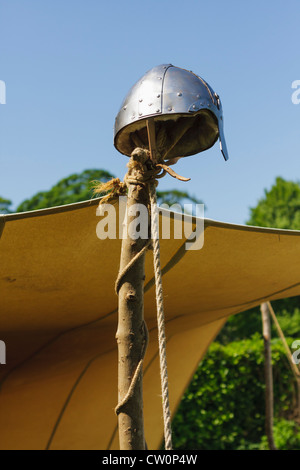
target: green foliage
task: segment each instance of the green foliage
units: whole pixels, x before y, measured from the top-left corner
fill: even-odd
[[[260,199],[256,207],[251,209],[251,214],[247,224],[256,226],[281,228],[286,229],[300,230],[300,182],[287,181],[280,177],[277,177],[275,183],[270,190],[265,190],[264,197]],[[277,301],[274,305],[276,311],[282,313],[290,313],[296,308],[300,308],[300,302],[299,297],[292,299],[286,299]]]
[[[256,207],[251,209],[251,215],[247,224],[256,226],[271,227],[300,230],[300,183],[297,182],[287,181],[279,176],[270,190],[265,190],[264,197],[260,199]],[[230,318],[216,340],[224,344],[232,341],[250,337],[256,331],[261,331],[261,320],[259,307],[234,316]],[[273,307],[283,330],[286,335],[299,338],[300,332],[300,297],[293,297],[295,298],[284,299],[272,302]],[[273,334],[277,334],[273,327]]]
[[[300,430],[298,425],[294,421],[290,421],[283,419],[275,419],[273,429],[274,441],[276,446],[278,450],[300,450]],[[261,450],[267,450],[269,449],[267,440],[267,436],[263,436],[259,448]]]
[[[248,224],[257,226],[272,227],[288,229],[300,230],[300,182],[287,181],[280,177],[277,177],[275,183],[270,190],[265,190],[264,198],[261,198],[256,207],[251,209],[251,216],[247,223]],[[300,309],[300,296],[295,298],[279,300],[272,303],[282,328],[285,334],[291,336],[295,336],[300,334],[299,309]]]
[[[265,421],[263,347],[261,333],[261,315],[258,307],[231,317],[219,335],[216,342],[212,344],[206,356],[200,365],[179,407],[173,423],[173,440],[176,449],[267,449],[267,442],[264,435]],[[299,449],[299,430],[295,423],[289,420],[293,415],[295,396],[293,377],[281,344],[273,327],[272,355],[273,365],[275,417],[274,436],[277,447],[281,449]],[[300,184],[277,178],[275,184],[251,211],[251,216],[247,224],[271,227],[300,229]],[[87,200],[92,197],[91,182],[96,180],[105,182],[113,177],[109,172],[95,169],[72,175],[61,180],[48,191],[40,192],[18,206],[18,211],[27,211]],[[290,337],[289,342],[300,337],[300,297],[290,299],[280,300],[272,303],[284,333]],[[158,191],[158,204],[166,203],[170,205],[183,202],[202,203],[196,198],[191,196],[186,192],[173,190],[169,191]],[[11,201],[0,198],[0,212],[8,213]]]
[[[255,308],[231,317],[222,330],[204,358],[183,398],[173,422],[174,446],[178,449],[268,449],[265,433],[265,392],[263,342],[261,335],[262,326],[260,308]],[[294,379],[275,327],[272,323],[272,350],[275,418],[274,425],[274,437],[276,445],[279,449],[300,449],[300,427],[293,421],[296,393]],[[300,184],[277,178],[275,183],[271,188],[251,211],[251,217],[247,223],[251,225],[292,229],[300,229]],[[272,302],[279,322],[289,344],[300,337],[300,297],[295,297]]]
[[[183,206],[184,202],[191,204],[200,204],[203,202],[202,201],[192,196],[187,192],[175,190],[169,190],[167,191],[157,191],[157,200],[159,205],[164,204],[169,204],[167,205],[171,206],[174,204],[178,204],[180,205],[182,210],[185,208]]]
[[[289,335],[291,337],[295,339],[299,339],[300,337],[300,310],[299,308],[295,308],[291,313],[284,309],[282,310],[281,311],[279,315],[277,315],[277,318],[282,329],[285,335]],[[273,327],[274,331],[273,333],[275,336],[275,330]]]
[[[68,177],[61,180],[48,191],[39,192],[31,198],[26,200],[19,205],[17,209],[17,212],[29,211],[39,209],[57,206],[87,200],[92,197],[91,183],[95,180],[106,181],[112,178],[112,175],[108,172],[104,170],[90,169],[91,170],[86,170],[79,174],[73,174]]]
[[[73,174],[61,180],[49,190],[40,192],[36,194],[32,197],[22,202],[17,208],[17,212],[23,212],[73,203],[90,199],[93,195],[92,188],[92,182],[97,181],[105,182],[115,177],[106,171],[99,169],[88,169],[79,174]],[[194,203],[194,204],[201,203],[197,198],[190,196],[188,192],[184,192],[176,190],[170,190],[166,191],[157,191],[158,204],[166,203],[170,205],[177,203],[183,207],[183,202]],[[12,203],[10,201],[0,198],[0,212],[3,204],[3,211]]]
[[[227,344],[232,341],[237,341],[249,338],[257,332],[262,331],[262,325],[260,307],[257,307],[250,310],[235,315],[230,317],[220,332],[216,339],[216,340],[222,344]],[[273,307],[280,325],[285,335],[295,339],[300,339],[300,310],[299,306],[300,296],[296,297],[272,302]],[[271,320],[272,332],[272,337],[278,337],[278,333],[273,322]]]
[[[257,307],[250,310],[234,315],[229,318],[217,337],[216,340],[218,342],[225,345],[233,341],[238,341],[249,338],[257,332],[261,331],[262,327],[260,308]]]
[[[7,199],[3,198],[0,195],[0,214],[7,214],[11,212],[10,207],[12,205],[12,201],[11,201]]]
[[[251,339],[232,343],[224,346],[213,342],[206,356],[199,367],[181,402],[173,421],[173,440],[175,449],[249,449],[258,448],[265,432],[264,371],[263,341],[260,335],[256,334]],[[283,347],[280,341],[274,339],[272,346],[275,414],[281,417],[289,417],[293,407],[294,397],[293,376],[287,364]]]
[[[251,214],[248,224],[251,225],[300,230],[300,183],[297,182],[287,181],[280,177],[276,177],[276,182],[269,191],[265,190],[264,198],[260,199],[256,207],[251,209],[250,208]]]

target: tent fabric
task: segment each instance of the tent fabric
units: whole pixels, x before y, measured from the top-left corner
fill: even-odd
[[[113,411],[117,401],[117,347],[115,337],[117,326],[117,297],[114,290],[120,259],[121,239],[100,240],[96,235],[98,199],[90,201],[25,213],[4,215],[0,216],[0,339],[6,343],[6,365],[0,365],[0,449],[118,449],[117,419]],[[186,250],[185,239],[176,238],[175,233],[183,224],[179,216],[172,215],[171,239],[161,239],[161,259],[165,309],[170,402],[173,415],[199,362],[229,316],[246,310],[268,300],[300,295],[300,266],[297,261],[300,250],[300,232],[229,224],[204,219],[204,244],[202,250]],[[146,257],[144,315],[151,336],[144,363],[144,405],[145,435],[149,449],[158,449],[161,443],[163,430],[152,256],[150,251]],[[169,217],[168,211],[160,210],[160,224]],[[198,219],[190,217],[187,223],[194,227]]]

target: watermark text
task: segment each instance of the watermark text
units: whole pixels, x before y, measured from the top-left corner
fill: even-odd
[[[295,91],[293,92],[291,97],[292,103],[297,105],[300,104],[300,80],[294,80],[291,85],[292,89],[295,89]]]
[[[125,196],[120,196],[119,213],[117,214],[115,205],[107,203],[100,204],[96,213],[100,218],[96,228],[97,237],[102,240],[109,239],[125,239],[129,238],[133,240],[149,238],[149,214],[147,206],[143,204],[133,204],[127,209]],[[204,241],[204,204],[196,204],[197,217],[192,217],[191,215],[193,208],[193,204],[184,204],[183,208],[178,204],[174,204],[170,206],[167,204],[163,204],[156,209],[163,215],[159,218],[160,232],[159,237],[162,239],[181,239],[185,240],[185,250],[199,250],[203,247]]]
[[[6,363],[6,345],[4,341],[0,340],[0,365],[5,365]]]
[[[292,349],[299,348],[295,351],[293,352],[292,357],[293,362],[298,365],[300,362],[300,340],[295,340],[292,344]]]
[[[0,80],[0,104],[6,104],[6,85],[4,81],[2,80]]]

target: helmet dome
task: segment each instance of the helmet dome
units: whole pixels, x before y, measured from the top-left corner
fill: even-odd
[[[116,117],[114,129],[114,144],[118,151],[129,157],[138,143],[147,148],[148,142],[146,123],[147,119],[154,117],[158,148],[163,154],[164,148],[170,149],[166,152],[168,159],[189,156],[206,150],[213,146],[219,136],[221,151],[225,160],[229,159],[223,129],[223,118],[221,101],[219,97],[207,83],[202,78],[190,71],[168,64],[162,64],[151,69],[139,80],[135,83],[126,96]],[[178,128],[183,126],[187,128],[180,139],[175,139]]]

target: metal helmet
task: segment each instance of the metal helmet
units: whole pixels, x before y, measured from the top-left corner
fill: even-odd
[[[192,155],[203,151],[213,146],[219,136],[220,142],[220,148],[225,160],[229,159],[223,129],[222,105],[219,97],[203,79],[192,72],[169,64],[162,64],[151,69],[131,88],[124,100],[115,121],[114,132],[114,145],[121,153],[130,156],[135,147],[137,142],[147,148],[148,142],[146,120],[154,117],[157,135],[161,129],[166,133],[170,149],[167,153],[167,159]],[[172,143],[179,125],[188,119],[190,125],[187,131],[176,143]]]

